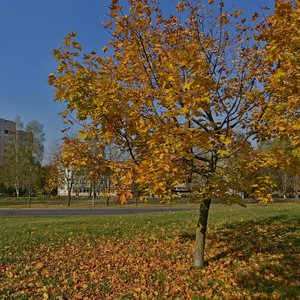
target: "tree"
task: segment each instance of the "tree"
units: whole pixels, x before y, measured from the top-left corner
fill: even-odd
[[[159,7],[158,1],[138,1],[128,0],[129,10],[124,9],[116,0],[111,3],[111,20],[105,27],[111,34],[111,41],[103,49],[104,53],[110,48],[110,55],[104,57],[92,52],[88,54],[82,54],[82,46],[75,40],[76,34],[72,33],[66,37],[63,46],[53,52],[59,64],[56,74],[50,74],[49,81],[55,88],[56,100],[68,102],[67,112],[76,112],[78,119],[86,124],[80,135],[83,139],[100,136],[104,144],[112,143],[128,153],[127,159],[114,165],[128,174],[122,178],[133,180],[129,173],[134,173],[136,183],[156,197],[170,199],[179,184],[184,184],[187,188],[200,203],[200,211],[196,231],[196,246],[194,254],[194,266],[204,267],[204,250],[209,209],[212,199],[219,197],[232,197],[228,191],[236,189],[236,181],[224,173],[224,161],[241,151],[247,143],[255,138],[261,121],[269,102],[259,81],[263,77],[258,77],[252,66],[261,67],[262,62],[259,42],[253,39],[254,33],[240,11],[225,11],[223,1],[216,5],[209,1],[210,5],[206,6],[198,2],[178,1],[176,14],[165,16]],[[256,196],[263,201],[270,201],[270,194],[265,187],[269,182],[269,178],[258,178]],[[247,172],[258,170],[251,161],[254,149],[248,157],[248,163],[244,163]],[[236,139],[242,132],[244,137],[240,140]],[[253,23],[257,17],[256,13],[252,18]]]
[[[19,197],[23,179],[25,172],[24,158],[25,156],[25,139],[26,141],[25,133],[22,129],[25,127],[19,116],[17,116],[14,121],[15,127],[10,130],[4,142],[4,149],[5,155],[1,170],[1,178],[4,183],[6,187],[13,187],[18,198]]]
[[[69,166],[72,166],[72,168],[77,170],[78,173],[83,172],[86,180],[91,182],[92,198],[93,202],[92,203],[95,207],[96,187],[96,181],[102,177],[107,172],[106,168],[103,168],[103,144],[95,140],[87,140],[84,142],[77,138],[65,138],[63,143],[61,147],[62,149],[62,158],[63,162]]]
[[[26,146],[27,150],[28,151],[32,154],[34,161],[42,165],[42,161],[44,156],[44,149],[45,135],[44,131],[43,126],[42,124],[34,120],[26,124],[25,130],[27,133],[28,138],[27,138],[26,142]]]
[[[292,0],[286,1],[280,0],[275,3],[274,15],[268,18],[267,22],[261,24],[259,40],[263,41],[266,44],[261,53],[263,61],[262,65],[256,69],[256,74],[266,74],[262,81],[265,87],[266,95],[270,100],[265,108],[265,112],[260,123],[262,131],[270,137],[279,136],[291,141],[295,151],[300,157],[300,125],[299,121],[300,115],[300,78],[299,74],[300,68],[299,42],[300,28],[300,13],[299,15],[300,4],[299,0]]]
[[[26,136],[25,149],[24,161],[24,165],[26,169],[24,179],[24,184],[27,189],[28,193],[28,205],[30,208],[31,202],[31,196],[33,187],[37,187],[41,185],[42,169],[42,162],[44,154],[44,146],[45,136],[42,124],[36,121],[31,121],[26,124],[26,130],[25,128]]]
[[[286,199],[288,193],[293,195],[296,198],[298,198],[298,189],[300,169],[300,157],[296,153],[291,141],[286,139],[274,138],[276,139],[267,140],[259,143],[258,148],[261,152],[267,155],[272,158],[271,162],[269,166],[265,171],[272,177],[284,199]]]
[[[71,163],[70,159],[65,159],[62,153],[63,149],[62,146],[57,146],[55,150],[53,150],[52,156],[49,163],[48,168],[48,173],[46,179],[46,190],[49,192],[56,190],[61,187],[66,187],[68,196],[68,200],[67,205],[70,206],[71,204],[72,192],[75,181],[79,170]],[[76,153],[73,154],[76,155]]]
[[[93,198],[93,206],[95,206],[96,184],[98,181],[98,189],[101,190],[106,198],[106,205],[109,205],[109,201],[112,193],[116,190],[116,186],[119,186],[117,193],[119,202],[124,203],[132,196],[128,190],[131,183],[131,171],[127,169],[118,168],[118,160],[122,161],[122,156],[116,148],[111,144],[105,146],[103,142],[98,139],[87,139],[83,140],[79,138],[64,138],[64,142],[61,146],[62,151],[61,156],[64,165],[71,166],[75,170],[76,168],[76,173],[82,173],[84,179],[91,182]]]
[[[52,161],[49,161],[48,163],[44,165],[42,169],[43,171],[43,176],[42,174],[43,182],[43,188],[45,192],[49,195],[57,195],[58,189],[58,184],[57,171]]]
[[[280,171],[282,180],[283,194],[286,195],[287,181],[287,174],[293,178],[292,182],[295,197],[298,198],[299,174],[300,140],[300,127],[299,123],[300,113],[300,78],[299,74],[300,66],[299,46],[300,24],[300,13],[299,15],[300,4],[299,0],[290,0],[288,1],[278,0],[275,5],[274,14],[267,19],[267,22],[260,23],[258,40],[263,41],[265,44],[260,54],[263,64],[252,66],[256,73],[264,89],[265,97],[269,99],[268,103],[264,107],[264,114],[258,118],[258,129],[265,139],[271,142],[271,157],[269,167],[274,168]],[[262,79],[260,74],[264,74]]]
[[[45,136],[43,130],[43,125],[36,121],[31,121],[25,127],[19,116],[15,120],[15,128],[10,131],[4,145],[5,149],[5,156],[2,168],[2,180],[7,187],[14,187],[16,195],[19,196],[21,189],[26,189],[29,197],[29,207],[32,189],[32,188],[38,186],[40,182],[40,177],[41,165],[43,157]]]

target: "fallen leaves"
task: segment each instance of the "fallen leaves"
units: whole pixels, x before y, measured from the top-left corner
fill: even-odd
[[[296,287],[297,270],[295,264],[297,257],[296,245],[293,241],[299,235],[294,224],[275,221],[263,224],[254,221],[223,225],[213,229],[208,236],[207,257],[210,265],[204,270],[195,270],[191,264],[191,252],[194,241],[193,234],[174,224],[147,235],[138,234],[120,237],[114,236],[82,241],[74,238],[52,244],[45,243],[33,248],[25,249],[12,263],[0,268],[0,291],[2,299],[20,298],[25,299],[197,299],[203,297],[210,299],[228,299],[229,295],[235,299],[259,298],[278,299],[293,299],[293,291]],[[23,259],[30,256],[29,260]]]

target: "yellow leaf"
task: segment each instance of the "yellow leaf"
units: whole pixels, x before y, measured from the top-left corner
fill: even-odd
[[[45,300],[49,299],[49,297],[48,293],[44,292],[43,295],[43,300]]]
[[[192,82],[187,82],[183,85],[183,89],[189,90],[192,84]]]
[[[240,10],[238,10],[234,13],[233,14],[234,17],[238,17],[241,13],[242,15],[242,10],[238,9]]]
[[[43,263],[40,262],[35,265],[35,269],[39,270],[40,269],[44,266]]]
[[[220,149],[219,151],[218,149],[218,154],[222,156],[229,155],[230,151],[229,153],[229,150],[224,149]]]
[[[227,138],[224,140],[224,144],[227,145],[231,144],[232,140],[231,138]]]

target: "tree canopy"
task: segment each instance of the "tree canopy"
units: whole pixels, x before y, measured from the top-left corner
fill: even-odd
[[[263,132],[267,132],[272,136],[279,134],[284,137],[290,138],[299,156],[300,132],[300,58],[300,12],[300,3],[298,0],[290,1],[276,1],[274,13],[262,27],[262,33],[259,39],[265,42],[263,57],[264,61],[263,68],[258,71],[266,73],[264,84],[265,89],[270,100],[268,101],[263,118],[264,122]]]
[[[299,67],[299,39],[292,28],[299,31],[299,1],[277,1],[274,15],[266,20],[258,20],[258,14],[254,14],[251,20],[247,20],[240,10],[225,7],[223,2],[208,1],[206,5],[198,1],[178,1],[176,13],[167,16],[160,8],[159,1],[153,0],[127,1],[129,8],[124,8],[119,1],[113,0],[110,9],[111,20],[104,26],[112,37],[99,55],[95,52],[83,53],[81,45],[77,42],[75,33],[70,33],[65,39],[64,44],[53,52],[59,65],[56,73],[49,76],[49,83],[55,87],[56,100],[67,102],[66,121],[68,112],[75,112],[78,120],[84,123],[84,128],[78,133],[81,140],[98,139],[105,145],[112,143],[128,154],[125,160],[109,162],[115,167],[134,174],[134,182],[156,197],[171,198],[176,187],[183,184],[201,202],[198,232],[205,239],[207,216],[211,199],[226,198],[236,201],[241,200],[231,196],[233,191],[239,189],[239,179],[234,175],[234,165],[226,164],[226,159],[239,155],[242,159],[239,168],[248,173],[256,172],[259,167],[268,163],[268,157],[256,154],[253,142],[261,136],[271,135],[276,132],[282,135],[293,135],[293,141],[297,140],[296,133],[298,129],[299,95],[298,75],[294,63]],[[270,177],[253,178],[254,195],[261,201],[269,201],[271,196],[267,186],[273,186]],[[287,30],[286,38],[293,42],[287,45],[279,37]],[[291,27],[284,25],[287,20],[294,23]],[[132,175],[123,177],[132,180]],[[203,261],[194,263],[203,265]]]

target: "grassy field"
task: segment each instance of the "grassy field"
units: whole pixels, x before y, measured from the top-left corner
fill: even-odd
[[[32,208],[42,208],[61,207],[59,208],[67,207],[68,201],[67,197],[44,198],[34,197],[31,199],[30,206]],[[0,208],[28,208],[28,198],[24,197],[0,197]],[[77,207],[89,208],[93,207],[92,199],[86,198],[80,198],[74,197],[71,201],[71,207]],[[168,205],[169,203],[165,201],[151,200],[147,202],[139,201],[136,203],[134,199],[128,200],[127,206],[143,206],[164,205]],[[107,206],[105,197],[101,197],[101,199],[97,198],[96,197],[95,204],[96,207],[105,207]],[[116,197],[111,197],[109,202],[109,206],[125,206],[118,202]],[[185,205],[189,203],[188,199],[184,199],[171,203],[178,205]]]
[[[39,197],[32,197],[30,201],[30,207],[35,208],[63,207],[67,207],[68,201],[67,197],[62,197],[56,196],[58,197],[47,197],[43,198]],[[27,208],[29,201],[27,197],[0,197],[0,208]],[[71,207],[92,207],[92,199],[86,198],[81,198],[73,197],[71,200]],[[97,198],[94,204],[98,207],[102,207],[106,206],[105,199],[101,199]],[[112,200],[114,201],[110,201],[110,205],[115,205],[117,204],[115,199]]]
[[[238,206],[213,206],[210,213],[206,255],[209,263],[207,269],[197,270],[192,267],[192,254],[194,239],[194,230],[198,215],[197,211],[190,211],[120,216],[89,217],[25,218],[0,218],[0,299],[195,299],[296,299],[299,294],[299,277],[300,205],[296,203],[265,205],[249,204],[246,209]]]

